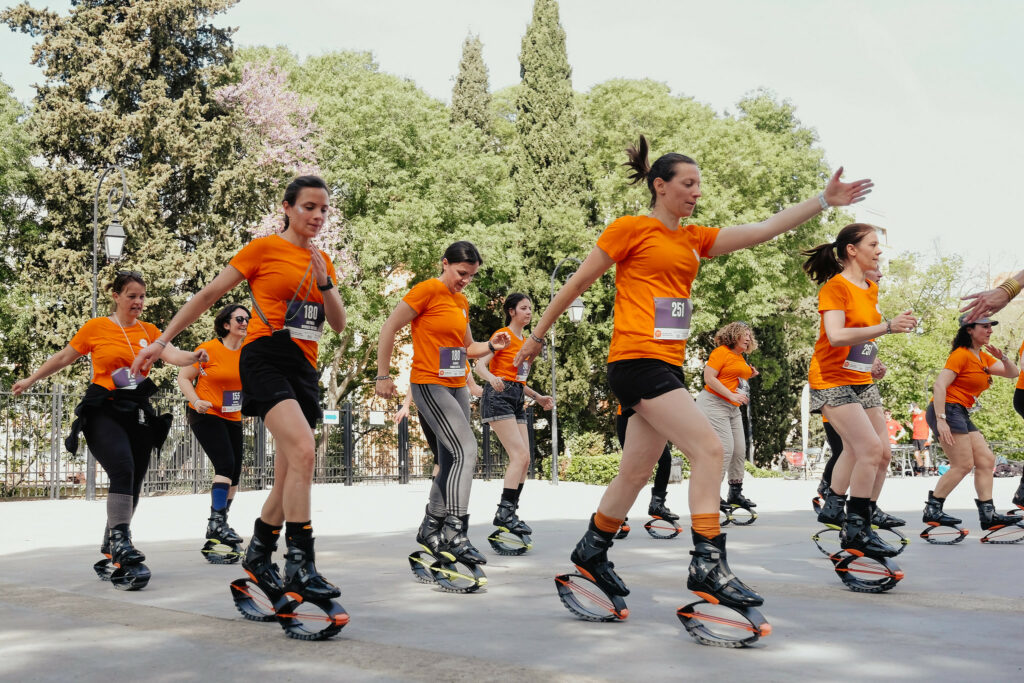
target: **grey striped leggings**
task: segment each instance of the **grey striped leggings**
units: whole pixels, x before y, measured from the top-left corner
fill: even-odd
[[[470,425],[469,392],[466,387],[454,388],[441,385],[413,383],[411,387],[412,395],[421,420],[425,421],[438,438],[439,472],[432,485],[428,505],[429,513],[438,517],[447,514],[462,516],[467,514],[474,471],[478,454],[476,437]]]

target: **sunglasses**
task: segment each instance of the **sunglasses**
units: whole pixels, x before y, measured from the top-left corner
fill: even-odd
[[[140,271],[130,270],[120,270],[122,271],[117,271],[116,275],[120,277],[133,277],[141,279],[143,276]]]
[[[233,318],[236,323],[241,324],[246,324],[249,322],[250,318],[245,316],[239,316],[234,316]]]

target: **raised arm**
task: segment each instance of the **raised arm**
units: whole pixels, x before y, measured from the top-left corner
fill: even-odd
[[[339,333],[344,330],[347,320],[347,316],[345,307],[336,284],[330,278],[322,255],[319,249],[310,246],[313,274],[324,300],[325,316],[328,323],[334,331]],[[327,286],[330,289],[322,289]]]
[[[1024,271],[1023,269],[1000,285],[992,289],[963,296],[962,300],[969,301],[960,310],[968,313],[966,323],[974,322],[980,318],[992,315],[1006,306],[1021,290],[1024,285]]]
[[[83,355],[69,345],[46,360],[41,367],[27,378],[15,382],[12,388],[12,393],[17,396],[21,394],[39,380],[44,379],[68,366]]]
[[[595,246],[577,270],[555,296],[513,360],[513,364],[517,366],[524,360],[532,362],[539,354],[543,345],[536,340],[543,339],[559,316],[566,311],[572,302],[584,292],[614,264],[613,259],[599,247]]]
[[[177,360],[187,360],[178,357],[173,353],[177,349],[167,349],[168,345],[183,330],[193,323],[221,297],[240,283],[245,278],[234,266],[228,265],[207,285],[190,299],[176,314],[158,339],[140,352],[131,366],[131,371],[134,375],[148,370],[156,360],[160,359],[165,349],[172,351],[167,361],[177,365],[185,365],[196,361],[193,359],[183,363],[173,362]]]
[[[824,191],[817,196],[785,209],[758,223],[735,226],[721,231],[709,252],[710,256],[722,255],[767,241],[785,232],[792,230],[832,206],[845,206],[860,202],[872,191],[873,183],[869,178],[846,183],[839,180],[844,170],[841,166],[830,179]]]
[[[991,344],[986,344],[986,350],[998,361],[1000,361],[998,365],[993,366],[992,374],[1002,377],[1009,378],[1017,378],[1020,372],[1019,369],[1008,353],[1003,353],[1001,349]]]

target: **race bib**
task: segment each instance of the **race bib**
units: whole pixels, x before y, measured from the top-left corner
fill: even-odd
[[[114,384],[117,389],[133,390],[137,388],[138,384],[137,378],[131,373],[129,367],[122,367],[115,370],[111,373],[111,377]]]
[[[462,377],[466,375],[466,360],[464,347],[440,347],[438,377]]]
[[[860,372],[870,372],[878,352],[878,348],[876,343],[872,341],[868,341],[863,343],[851,346],[847,358],[843,364],[843,368]]]
[[[670,298],[654,297],[654,323],[653,338],[659,340],[688,340],[692,307],[691,300],[684,298]]]
[[[528,361],[522,361],[518,367],[517,375],[516,376],[516,380],[521,382],[525,382],[528,377],[531,367],[531,363]]]
[[[285,329],[289,330],[292,338],[318,342],[322,334],[322,330],[325,319],[325,310],[322,303],[303,301],[292,301],[287,308],[285,320]]]
[[[241,396],[242,392],[240,391],[223,391],[222,398],[222,406],[220,412],[225,413],[231,413],[241,411]]]

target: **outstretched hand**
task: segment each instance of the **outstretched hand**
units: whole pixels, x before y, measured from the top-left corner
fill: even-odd
[[[513,360],[513,367],[520,367],[521,363],[525,361],[532,364],[533,362],[543,349],[543,345],[533,339],[533,335],[528,335],[519,351]]]
[[[509,346],[511,342],[511,337],[508,332],[499,332],[492,336],[489,341],[495,350],[503,350]]]
[[[138,353],[135,358],[131,366],[130,371],[133,375],[140,377],[149,371],[154,363],[160,359],[165,348],[162,344],[152,343]]]
[[[846,206],[860,202],[872,191],[873,183],[870,179],[863,179],[850,182],[844,182],[840,180],[845,168],[841,167],[833,174],[826,187],[824,193],[825,199],[830,206]]]
[[[992,315],[1005,307],[1010,300],[1010,295],[1002,288],[998,287],[992,289],[963,296],[962,300],[970,301],[959,310],[967,313],[965,322],[970,323]]]

